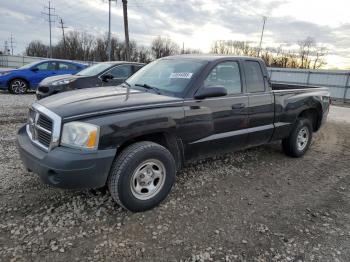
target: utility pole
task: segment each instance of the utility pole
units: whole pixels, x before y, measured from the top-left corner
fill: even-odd
[[[259,56],[261,51],[262,45],[263,36],[265,27],[265,25],[267,18],[266,16],[263,16],[263,25],[261,35],[259,47],[258,54],[258,58]]]
[[[14,39],[12,34],[11,32],[10,41],[11,55],[13,55],[14,43]]]
[[[54,10],[55,9],[51,7],[51,1],[48,1],[48,8],[47,6],[43,6],[45,7],[43,8],[48,10],[46,14],[46,12],[42,12],[42,14],[47,16],[48,17],[49,27],[50,40],[49,53],[49,57],[52,58],[52,32],[51,27],[52,29],[52,23],[56,22],[51,18],[57,16],[52,14],[52,10]]]
[[[69,27],[65,27],[64,24],[63,20],[61,17],[59,22],[61,25],[62,26],[58,27],[62,29],[63,41],[64,45],[64,49],[66,49],[65,33],[64,29]]]
[[[124,21],[125,39],[125,45],[126,61],[130,61],[130,56],[129,39],[129,35],[128,22],[127,5],[127,0],[122,0],[123,4],[123,11]]]
[[[111,61],[111,1],[113,0],[108,0],[109,4],[109,17],[108,34],[108,40],[107,49],[108,61]]]
[[[8,47],[8,42],[6,39],[4,42],[4,54],[8,54],[9,50]]]

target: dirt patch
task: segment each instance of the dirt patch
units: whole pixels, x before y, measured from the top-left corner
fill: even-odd
[[[310,151],[302,158],[298,159],[286,157],[281,151],[279,143],[198,161],[189,165],[178,174],[176,183],[170,195],[158,208],[142,213],[134,214],[124,211],[113,202],[108,194],[94,193],[86,191],[70,191],[51,188],[42,184],[36,175],[25,171],[22,166],[16,148],[16,132],[23,122],[22,114],[16,115],[18,111],[25,113],[28,100],[26,95],[22,106],[17,102],[12,109],[10,104],[6,105],[8,111],[0,120],[0,261],[181,261],[350,261],[350,124],[330,120],[315,136]]]

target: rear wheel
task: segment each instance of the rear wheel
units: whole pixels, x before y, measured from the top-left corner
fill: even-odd
[[[282,142],[282,147],[285,153],[289,156],[296,157],[300,157],[304,155],[308,149],[311,143],[312,139],[312,134],[313,130],[311,121],[309,119],[305,118],[300,118],[295,125],[288,138],[285,138]]]
[[[23,94],[27,92],[28,86],[27,82],[25,80],[21,79],[12,79],[9,85],[9,92],[15,94]]]
[[[164,200],[170,191],[175,180],[176,168],[175,161],[172,155],[167,149],[157,143],[147,142],[138,142],[131,145],[122,151],[113,164],[108,181],[108,187],[113,199],[121,206],[133,212],[138,212],[150,209],[158,205],[163,200]]]

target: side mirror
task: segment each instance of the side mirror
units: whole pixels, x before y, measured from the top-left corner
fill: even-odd
[[[213,97],[218,97],[225,96],[227,95],[227,91],[226,88],[222,87],[203,87],[205,88],[200,88],[197,92],[194,97],[196,99],[201,99]]]
[[[31,71],[36,72],[40,70],[36,67],[34,67],[30,69]]]
[[[112,76],[114,75],[108,74],[106,74],[101,77],[102,79],[102,81],[107,82],[115,77]]]

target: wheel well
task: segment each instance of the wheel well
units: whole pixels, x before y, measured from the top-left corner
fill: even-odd
[[[161,145],[168,149],[170,151],[174,158],[178,169],[180,169],[183,164],[184,158],[184,156],[182,144],[181,140],[178,140],[176,136],[172,134],[170,134],[163,132],[155,132],[157,133],[152,133],[139,136],[133,138],[128,140],[122,144],[118,147],[118,151],[122,151],[123,150],[130,145],[134,143],[144,141],[148,141],[156,143]]]
[[[322,110],[319,108],[311,108],[303,111],[299,114],[298,118],[308,118],[312,123],[313,127],[313,131],[316,132],[319,128],[321,123],[322,115]]]
[[[28,88],[29,90],[30,86],[29,81],[24,78],[20,77],[16,77],[11,79],[9,79],[7,84],[8,88],[10,88],[10,84],[13,80],[17,79],[24,80],[22,81],[26,82]]]

